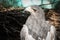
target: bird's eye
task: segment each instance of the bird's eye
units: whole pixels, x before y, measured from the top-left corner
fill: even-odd
[[[38,11],[35,9],[34,9],[33,8],[34,12]]]

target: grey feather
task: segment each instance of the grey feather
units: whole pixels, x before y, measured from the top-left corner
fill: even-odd
[[[29,35],[32,35],[33,38],[36,40],[39,40],[40,37],[40,40],[46,39],[47,34],[50,31],[51,24],[48,23],[48,22],[46,22],[46,20],[45,20],[45,13],[44,12],[43,9],[40,8],[39,6],[32,6],[27,8],[27,9],[25,9],[24,11],[29,11],[31,14],[28,18],[25,24],[23,24],[27,26],[28,32]],[[23,27],[21,32],[21,37],[24,34],[23,32],[24,32]],[[31,9],[31,10],[30,9]],[[24,27],[24,26],[23,26]],[[21,38],[22,38],[22,37]]]

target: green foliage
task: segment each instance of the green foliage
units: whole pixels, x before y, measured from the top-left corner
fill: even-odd
[[[55,3],[55,7],[54,7],[56,10],[60,10],[60,1],[57,1],[59,2]]]
[[[31,5],[42,5],[42,6],[41,6],[42,8],[47,8],[47,9],[55,8],[55,6],[56,6],[59,0],[37,0],[38,1],[30,0],[30,1],[28,0],[27,1],[23,2],[24,0],[0,0],[0,2],[4,7],[26,7]],[[48,3],[48,2],[50,2]],[[50,3],[50,4],[49,3]],[[43,5],[44,4],[44,5]],[[45,5],[46,4],[46,5]]]
[[[1,0],[0,3],[3,3],[1,4],[5,7],[17,7],[21,6],[21,0]]]

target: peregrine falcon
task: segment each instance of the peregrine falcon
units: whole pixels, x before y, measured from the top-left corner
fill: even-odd
[[[49,22],[45,20],[45,14],[43,10],[43,9],[36,5],[28,7],[23,11],[31,12],[29,13],[31,14],[26,21],[26,23],[24,24],[22,29],[20,33],[21,39],[22,40],[55,40],[55,34],[56,30],[54,26],[49,23]]]

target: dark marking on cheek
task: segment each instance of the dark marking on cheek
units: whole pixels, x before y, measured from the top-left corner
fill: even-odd
[[[35,9],[34,9],[33,8],[34,12],[38,11]]]

